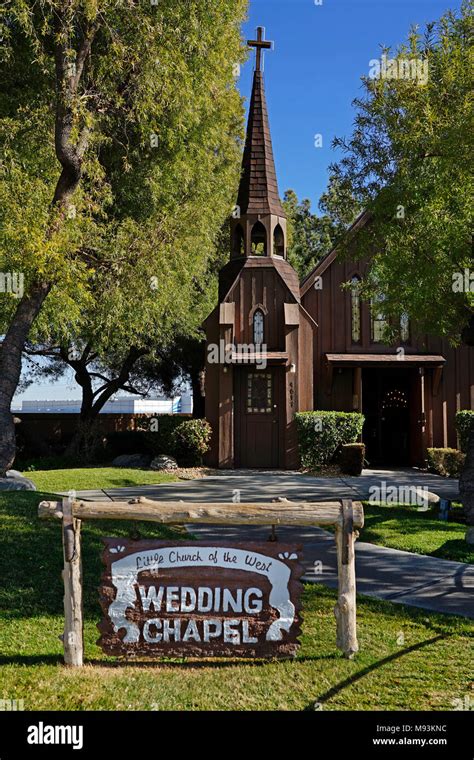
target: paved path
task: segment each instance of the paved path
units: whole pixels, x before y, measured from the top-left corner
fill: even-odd
[[[280,496],[293,500],[331,500],[343,498],[367,499],[372,486],[382,487],[385,482],[387,489],[391,486],[411,486],[419,488],[426,488],[444,498],[455,499],[458,495],[458,480],[447,479],[413,469],[402,470],[365,470],[360,477],[328,478],[312,477],[296,472],[288,472],[223,471],[217,475],[200,479],[175,483],[115,489],[107,489],[103,491],[78,491],[83,498],[93,499],[107,497],[113,500],[119,496],[123,499],[143,495],[149,498],[218,502],[232,501],[234,491],[240,491],[240,501],[268,501]]]
[[[458,483],[412,470],[394,471],[368,471],[359,478],[312,478],[296,473],[278,473],[232,472],[203,479],[155,486],[146,486],[98,491],[78,492],[84,498],[123,500],[142,495],[157,499],[220,502],[231,501],[235,490],[239,490],[241,501],[266,501],[281,496],[294,500],[315,500],[347,497],[367,498],[371,485],[379,485],[383,481],[390,485],[411,485],[423,487],[446,498],[456,498]],[[381,599],[434,611],[460,615],[474,619],[474,565],[453,562],[386,548],[362,542],[356,542],[356,564],[358,592]],[[305,580],[333,587],[337,587],[336,555],[333,535],[319,528],[283,527],[278,529],[279,540],[302,544],[305,569]],[[229,526],[191,525],[188,529],[201,540],[267,540],[269,528],[257,526]],[[322,562],[322,572],[315,572],[318,562]]]

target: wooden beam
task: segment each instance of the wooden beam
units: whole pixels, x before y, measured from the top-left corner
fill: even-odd
[[[73,501],[66,497],[62,503],[62,514],[58,509],[55,516],[61,515],[63,526],[63,545],[64,567],[62,575],[64,584],[64,612],[65,616],[63,637],[64,659],[66,665],[81,667],[83,663],[83,618],[81,540],[81,521],[73,513]]]
[[[354,367],[353,374],[353,398],[352,407],[354,411],[361,412],[362,410],[362,367]]]
[[[443,373],[443,367],[438,367],[434,369],[433,380],[433,396],[437,396],[439,392],[440,386],[441,381]]]
[[[235,303],[224,303],[220,304],[219,311],[219,321],[220,325],[234,325],[235,317]]]
[[[343,524],[336,527],[336,536],[338,575],[338,600],[334,610],[337,624],[337,647],[342,650],[346,658],[351,659],[359,649],[357,638],[356,609],[356,584],[355,561],[355,541],[358,535],[354,528],[354,510],[355,504],[348,500],[343,500]]]
[[[298,326],[300,323],[300,315],[299,308],[300,308],[298,303],[292,304],[288,303],[284,303],[284,318],[286,326]]]
[[[72,515],[78,519],[93,519],[140,520],[168,524],[202,523],[232,525],[246,524],[263,525],[344,526],[341,502],[310,502],[260,503],[246,503],[236,504],[229,502],[212,504],[206,503],[160,502],[141,498],[125,502],[110,502],[76,501],[72,502]],[[41,519],[62,518],[61,504],[53,501],[44,501],[39,504],[38,513]],[[361,502],[353,502],[353,527],[362,528],[364,520],[363,509]]]
[[[331,395],[332,393],[333,379],[333,371],[334,367],[331,363],[327,362],[326,365],[326,395]]]

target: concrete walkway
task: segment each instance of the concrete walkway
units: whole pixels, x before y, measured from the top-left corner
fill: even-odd
[[[157,499],[221,502],[232,501],[235,491],[240,491],[240,501],[266,502],[278,497],[285,497],[291,500],[300,501],[331,500],[343,498],[368,499],[371,487],[376,486],[380,488],[384,482],[387,488],[398,486],[425,488],[443,498],[454,500],[458,497],[458,481],[419,471],[415,469],[387,470],[371,470],[367,469],[358,477],[341,477],[333,478],[313,477],[290,471],[285,472],[235,471],[222,471],[218,474],[205,478],[166,484],[114,489],[82,491],[77,493],[86,499],[108,498],[112,500],[133,498],[139,495]]]
[[[164,500],[231,502],[236,490],[240,492],[240,501],[268,501],[279,496],[295,500],[330,500],[345,497],[356,499],[367,498],[371,486],[385,482],[389,485],[425,487],[445,498],[455,499],[457,495],[457,482],[412,470],[389,471],[381,470],[366,470],[360,478],[314,478],[295,473],[230,472],[198,480],[159,485],[96,491],[78,492],[79,497],[98,500],[125,500],[140,496]],[[358,592],[373,597],[438,612],[455,614],[474,619],[474,565],[448,561],[386,548],[362,542],[356,542],[356,564]],[[282,527],[278,529],[278,540],[302,545],[306,581],[321,583],[334,589],[337,585],[335,539],[330,533],[318,528]],[[190,525],[189,529],[199,540],[267,540],[269,528],[257,526],[230,526]]]

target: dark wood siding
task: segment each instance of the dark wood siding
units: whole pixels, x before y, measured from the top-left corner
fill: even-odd
[[[314,361],[314,397],[316,409],[352,409],[352,369],[335,370],[330,387],[325,359],[326,353],[381,354],[396,354],[397,347],[371,342],[370,309],[367,303],[362,304],[362,334],[360,343],[353,344],[351,338],[351,300],[349,291],[341,289],[342,284],[348,282],[354,274],[365,275],[367,264],[335,260],[321,272],[323,287],[321,291],[312,287],[303,295],[302,304],[318,323],[313,339]],[[466,346],[454,348],[444,339],[424,335],[413,337],[404,347],[407,353],[426,353],[445,356],[446,362],[437,394],[433,394],[435,369],[425,369],[425,379],[426,445],[456,447],[455,412],[461,409],[474,409],[474,349]]]

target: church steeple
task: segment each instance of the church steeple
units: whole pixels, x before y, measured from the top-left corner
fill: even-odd
[[[232,230],[233,242],[232,257],[262,255],[286,257],[286,216],[279,197],[278,188],[265,95],[262,67],[262,50],[271,47],[272,43],[263,39],[264,28],[258,27],[256,41],[249,40],[248,45],[257,49],[256,66],[254,74],[241,176],[237,202],[237,218],[233,219]]]

